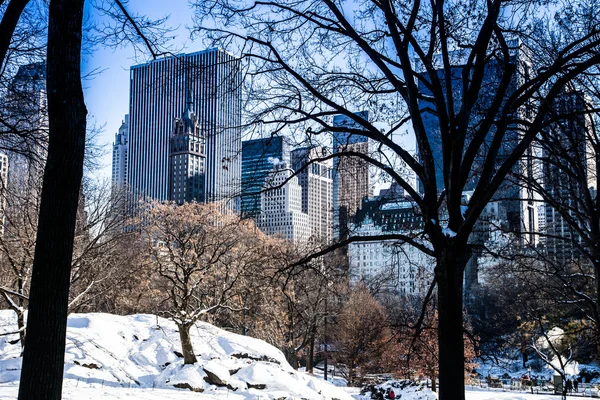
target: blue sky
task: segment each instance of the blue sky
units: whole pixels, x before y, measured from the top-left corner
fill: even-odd
[[[129,70],[130,66],[148,61],[152,58],[146,54],[136,56],[132,46],[113,48],[98,46],[92,49],[91,53],[84,56],[81,72],[85,75],[93,71],[100,71],[84,81],[84,91],[86,103],[91,124],[104,127],[99,139],[99,143],[108,145],[107,152],[102,161],[104,166],[98,174],[101,177],[110,178],[112,144],[116,133],[124,116],[128,111],[129,83]],[[192,24],[192,12],[187,0],[130,0],[127,6],[129,11],[146,15],[152,18],[158,18],[170,15],[169,26],[178,28],[175,33],[178,37],[172,42],[174,46],[187,52],[202,50],[201,43],[192,43],[189,38],[188,26]],[[96,10],[87,6],[87,15],[92,22],[97,22],[101,19]]]

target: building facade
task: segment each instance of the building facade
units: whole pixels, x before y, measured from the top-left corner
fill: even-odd
[[[241,78],[239,59],[218,49],[211,49],[200,52],[167,57],[131,67],[129,112],[130,118],[129,167],[127,175],[127,186],[137,196],[165,200],[169,199],[169,176],[171,156],[170,145],[174,119],[184,114],[187,102],[186,94],[189,90],[193,95],[192,111],[197,118],[201,133],[205,140],[205,170],[204,201],[224,201],[231,210],[237,207],[234,200],[240,193],[241,170]]]
[[[305,243],[310,239],[311,231],[309,217],[307,213],[302,212],[302,188],[298,182],[298,178],[289,166],[281,163],[274,167],[274,170],[269,174],[269,178],[265,181],[261,195],[261,213],[256,219],[257,226],[266,234],[279,236],[297,243]]]
[[[317,243],[327,243],[331,242],[333,235],[333,172],[331,159],[324,161],[316,161],[329,155],[329,150],[325,147],[309,147],[297,149],[291,152],[291,156],[292,168],[295,172],[302,190],[302,212],[308,214],[311,233],[311,239]]]
[[[112,163],[112,182],[113,188],[122,188],[127,181],[129,140],[129,115],[126,114],[118,131],[115,136],[115,140],[113,144]]]
[[[542,151],[543,169],[543,187],[548,196],[560,205],[563,213],[567,213],[575,220],[579,220],[578,210],[586,210],[584,202],[586,198],[585,194],[589,188],[595,187],[597,174],[595,155],[590,138],[592,134],[592,122],[589,115],[588,104],[592,103],[582,92],[572,91],[561,95],[555,105],[557,114],[574,115],[566,121],[562,121],[551,126],[547,139],[552,141],[546,144]],[[547,255],[560,263],[565,264],[574,260],[578,260],[582,256],[581,251],[577,248],[577,244],[581,244],[582,238],[565,218],[558,209],[546,201],[543,214],[547,235],[544,242]],[[568,160],[579,166],[576,174],[566,172],[574,170]],[[547,147],[553,147],[551,152]]]
[[[350,275],[353,279],[362,281],[374,289],[388,291],[407,296],[424,294],[427,290],[432,279],[435,260],[407,242],[389,239],[353,242],[348,245],[348,259]],[[391,198],[387,195],[364,200],[350,231],[349,237],[356,236],[365,237],[399,233],[409,236],[413,236],[422,232],[423,223],[414,203],[398,198]]]
[[[511,177],[525,177],[518,182],[508,178],[495,193],[493,200],[498,200],[505,211],[505,218],[502,222],[502,228],[514,234],[519,238],[521,245],[538,245],[539,222],[537,205],[541,199],[527,183],[536,167],[537,158],[533,144],[526,150],[524,155],[513,167]],[[419,90],[425,96],[418,101],[423,123],[434,160],[437,191],[441,193],[445,188],[443,167],[444,161],[443,143],[435,103],[427,99],[434,98],[425,82],[419,81]],[[482,122],[488,115],[503,76],[503,64],[495,60],[489,60],[485,66],[481,92],[472,107],[471,119],[468,126],[467,139],[476,133]],[[441,82],[450,81],[455,109],[451,112],[458,113],[463,104],[463,61],[457,53],[454,67],[448,71],[441,69],[437,71],[437,77]],[[496,132],[493,123],[481,151],[475,158],[463,190],[472,191],[479,185],[479,178],[487,156],[486,150]],[[504,100],[510,96],[528,75],[528,64],[517,42],[510,44],[515,48],[510,55],[512,62],[518,65],[519,73],[515,73],[505,91]],[[495,164],[499,167],[513,151],[520,141],[522,127],[514,124],[509,125],[498,149]],[[527,107],[518,110],[520,119],[527,119]],[[423,192],[422,182],[418,182],[419,190]]]
[[[205,202],[205,163],[206,159],[205,148],[205,138],[202,134],[197,116],[193,111],[193,102],[191,93],[188,89],[188,99],[186,109],[181,118],[176,118],[172,135],[170,139],[169,154],[169,199],[180,205],[186,202]]]
[[[347,236],[349,226],[360,207],[363,199],[372,196],[372,190],[369,177],[369,164],[361,158],[347,156],[349,157],[333,157],[333,198],[334,220],[334,237],[343,238]],[[369,139],[364,136],[342,131],[333,133],[333,153],[354,152],[369,154]],[[344,115],[336,115],[332,121],[335,128],[352,128],[356,122]],[[363,111],[356,115],[368,121],[369,115],[368,111]]]
[[[288,145],[282,137],[270,137],[244,141],[242,143],[242,171],[241,194],[240,202],[242,215],[254,218],[261,212],[261,193],[265,181],[269,178],[269,174],[275,171],[274,167],[281,163],[290,164]]]

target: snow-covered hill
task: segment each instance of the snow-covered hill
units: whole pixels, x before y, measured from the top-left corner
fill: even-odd
[[[263,341],[225,331],[206,323],[197,323],[191,332],[193,345],[199,363],[185,366],[181,357],[178,331],[172,322],[152,315],[117,316],[108,314],[74,314],[69,317],[66,349],[65,372],[65,393],[70,393],[75,388],[104,387],[108,393],[118,388],[136,389],[153,388],[158,391],[172,392],[185,390],[189,398],[272,399],[288,398],[297,399],[334,399],[347,400],[352,399],[346,392],[318,378],[294,370],[286,361],[281,351]],[[16,339],[16,335],[0,336],[0,387],[14,387],[18,383],[21,362],[19,344],[10,344]],[[16,330],[14,314],[8,311],[0,311],[0,333]]]

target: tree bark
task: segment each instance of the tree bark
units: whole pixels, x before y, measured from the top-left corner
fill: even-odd
[[[184,364],[195,364],[197,361],[193,348],[190,336],[190,329],[191,325],[187,325],[183,324],[182,325],[178,324],[180,339],[182,347],[182,353],[184,357]]]
[[[600,315],[600,265],[594,262],[594,272],[596,287],[596,310]],[[596,331],[596,359],[600,359],[600,321],[595,321]]]
[[[463,272],[469,258],[467,249],[463,249],[450,241],[437,257],[437,265],[435,271],[438,288],[438,303],[439,313],[438,332],[439,354],[439,399],[465,400],[464,369],[463,309],[463,284]]]
[[[309,343],[309,348],[307,353],[307,357],[306,372],[311,373],[315,372],[314,371],[314,349],[315,337],[311,336]]]
[[[79,193],[82,177],[86,127],[86,110],[81,83],[80,68],[83,8],[84,0],[51,0],[49,10],[48,44],[47,51],[47,87],[49,122],[48,156],[44,174],[37,236],[32,273],[25,345],[18,400],[61,400],[71,263]]]
[[[435,374],[431,374],[430,378],[432,383],[431,384],[431,389],[433,392],[437,392],[437,381],[436,383],[437,378]]]
[[[288,363],[296,370],[298,369],[298,358],[297,353],[294,348],[285,348],[283,349],[284,355]]]

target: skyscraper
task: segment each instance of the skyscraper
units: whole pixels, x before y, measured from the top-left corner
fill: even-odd
[[[327,242],[331,241],[333,233],[333,221],[332,164],[331,160],[321,161],[317,160],[330,154],[326,147],[308,147],[295,150],[291,152],[292,168],[296,173],[298,178],[298,182],[302,189],[302,212],[308,214],[311,233],[311,238],[316,241],[323,241]]]
[[[364,198],[372,195],[372,190],[369,179],[369,164],[363,159],[356,157],[334,157],[333,162],[333,197],[334,219],[334,230],[336,238],[345,237],[350,223],[359,209]],[[334,132],[333,137],[333,153],[341,153],[348,151],[369,155],[369,141],[367,137],[347,132]],[[356,123],[346,115],[336,115],[333,120],[334,127],[346,127],[351,128]],[[355,114],[361,118],[368,121],[369,115],[368,110]]]
[[[169,147],[175,118],[182,116],[186,108],[188,88],[193,94],[193,103],[190,110],[197,117],[200,133],[206,139],[204,197],[205,201],[225,200],[230,208],[236,208],[232,199],[240,193],[241,169],[241,78],[239,59],[217,48],[200,52],[168,57],[131,67],[130,94],[130,125],[129,170],[127,176],[128,187],[135,195],[162,200],[169,199],[169,166],[171,155]]]
[[[535,204],[539,199],[524,182],[517,184],[508,180],[499,187],[494,197],[500,201],[500,206],[505,212],[506,217],[502,222],[503,229],[517,235],[522,243],[536,244],[538,239],[536,234],[539,229],[537,208]],[[443,164],[444,156],[440,127],[435,103],[426,99],[434,97],[425,82],[419,80],[419,90],[425,95],[419,101],[423,122],[435,164],[436,185],[439,194],[445,188]],[[468,141],[491,111],[495,94],[501,84],[504,66],[496,60],[492,59],[485,66],[482,88],[478,98],[473,106],[466,136]],[[455,109],[449,112],[458,113],[463,103],[463,68],[458,50],[456,65],[449,70],[441,69],[437,71],[438,79],[442,82],[450,80]],[[464,186],[464,191],[472,191],[477,187],[480,175],[487,156],[486,150],[495,132],[495,126],[492,125],[481,149],[476,156]],[[499,147],[495,162],[498,167],[509,156],[520,141],[521,127],[514,124],[509,126]],[[512,95],[520,82],[528,76],[528,68],[517,42],[510,44],[515,48],[510,55],[513,62],[519,64],[520,72],[514,74],[506,89],[504,99]],[[528,176],[534,168],[533,146],[530,146],[520,161],[514,165],[511,173],[515,176]],[[520,112],[526,120],[528,111],[525,107]],[[419,183],[420,190],[423,190],[421,181]]]
[[[47,156],[48,132],[48,121],[46,87],[46,63],[42,61],[21,66],[7,89],[7,93],[0,108],[3,120],[10,121],[9,124],[3,124],[3,129],[9,127],[8,131],[2,133],[2,147],[11,150],[6,152],[10,166],[10,172],[8,178],[8,187],[10,192],[21,198],[37,198],[41,190],[41,184],[43,172]]]
[[[198,119],[193,110],[193,102],[191,92],[188,88],[186,108],[182,117],[175,120],[174,129],[170,140],[169,185],[169,199],[179,204],[194,201],[205,202],[205,162],[206,158],[205,151],[205,138],[201,132]]]
[[[311,232],[308,215],[302,211],[302,189],[298,182],[298,177],[294,176],[292,170],[284,163],[279,163],[273,167],[273,170],[263,185],[263,190],[261,194],[261,213],[256,219],[257,225],[265,234],[277,235],[297,243],[304,243],[309,239]]]
[[[290,164],[288,147],[282,137],[269,137],[245,141],[242,144],[242,173],[241,196],[241,211],[244,216],[254,217],[261,212],[261,192],[266,179],[268,179],[269,175],[279,163]]]
[[[115,136],[115,140],[113,144],[112,165],[112,182],[113,188],[122,188],[127,180],[128,159],[129,137],[129,115],[126,114],[118,131]]]
[[[573,221],[582,221],[578,216],[579,210],[585,210],[585,194],[589,188],[596,186],[596,164],[591,136],[592,122],[589,113],[589,101],[581,91],[569,91],[561,94],[555,103],[553,111],[559,115],[571,115],[568,120],[555,123],[550,127],[549,132],[545,138],[544,148],[542,152],[543,168],[543,188],[547,195],[556,204],[545,203],[544,216],[547,236],[545,240],[546,253],[560,263],[565,264],[582,256],[581,252],[577,247],[577,243],[581,243],[582,239],[572,225]],[[571,224],[566,219],[561,212],[572,216]],[[572,164],[578,165],[574,174]],[[561,210],[556,209],[559,204]]]

